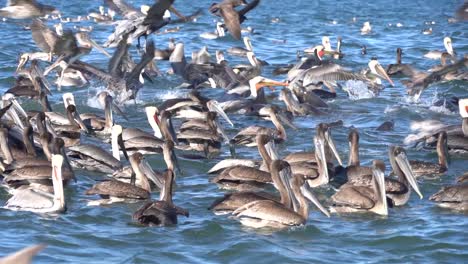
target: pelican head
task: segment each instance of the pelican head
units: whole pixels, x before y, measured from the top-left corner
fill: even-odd
[[[419,195],[420,199],[424,197],[420,191],[414,175],[409,162],[405,151],[403,147],[397,146],[391,146],[389,149],[389,155],[390,161],[395,172],[395,173],[400,174],[402,173],[416,193]]]
[[[445,37],[444,40],[444,46],[449,54],[453,56],[454,55],[454,51],[452,45],[452,41],[450,37]]]
[[[332,51],[330,40],[331,39],[327,36],[323,36],[322,39],[322,44],[326,52],[327,51]]]
[[[141,5],[140,9],[141,13],[144,13],[142,14],[147,15],[150,8],[150,6],[148,5]]]
[[[159,116],[159,111],[157,107],[153,106],[148,106],[144,108],[146,109],[145,110],[147,117],[148,122],[152,128],[154,132],[155,137],[161,139],[163,138],[162,133],[159,126],[160,121]]]
[[[383,78],[387,80],[392,86],[394,86],[394,82],[393,81],[388,75],[384,69],[380,64],[376,58],[372,58],[369,62],[368,65],[369,69],[370,69],[372,74],[376,75],[379,79],[377,79],[377,83],[381,82],[380,81],[380,78]]]
[[[377,201],[376,201],[374,206],[372,209],[372,211],[380,215],[387,216],[388,214],[388,207],[386,194],[385,183],[384,173],[376,163],[374,160],[372,166],[373,185],[377,198],[376,196]]]

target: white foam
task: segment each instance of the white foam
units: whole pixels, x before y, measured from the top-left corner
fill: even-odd
[[[361,81],[351,80],[347,81],[346,81],[344,87],[343,85],[343,90],[347,92],[350,99],[353,100],[366,99],[375,97],[375,94],[371,91],[370,91],[365,83]]]

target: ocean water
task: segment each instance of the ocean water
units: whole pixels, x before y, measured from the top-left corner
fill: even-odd
[[[209,182],[210,176],[206,172],[220,160],[229,156],[229,149],[224,146],[222,156],[209,160],[180,160],[183,174],[178,176],[174,196],[176,205],[190,210],[190,218],[180,218],[177,226],[161,228],[146,228],[132,223],[131,215],[141,204],[117,204],[99,207],[86,207],[87,201],[94,198],[83,195],[85,190],[105,176],[77,170],[78,182],[66,187],[68,210],[65,214],[53,217],[24,212],[16,212],[0,209],[0,256],[35,243],[45,243],[49,246],[35,259],[39,263],[165,263],[173,262],[196,263],[325,263],[343,261],[355,263],[465,263],[468,258],[468,219],[466,214],[439,209],[427,199],[442,186],[454,182],[455,178],[468,170],[466,155],[453,155],[448,173],[440,178],[418,180],[424,197],[421,201],[415,194],[406,206],[390,209],[388,217],[361,215],[324,217],[313,208],[306,226],[279,231],[264,229],[259,230],[243,227],[238,221],[211,213],[206,208],[224,192]],[[320,44],[322,35],[329,36],[334,47],[337,36],[343,37],[342,51],[345,55],[340,64],[357,71],[366,67],[370,58],[376,56],[384,67],[395,60],[395,49],[400,46],[403,50],[403,61],[424,70],[439,63],[422,58],[426,51],[443,49],[442,37],[451,36],[454,48],[460,56],[468,51],[468,23],[448,23],[448,19],[463,1],[418,0],[414,1],[304,1],[264,1],[249,14],[244,26],[252,26],[258,34],[251,36],[256,55],[272,65],[264,68],[263,76],[270,77],[275,65],[295,63],[297,50]],[[346,91],[339,90],[337,98],[329,102],[330,108],[327,115],[295,118],[298,131],[289,129],[287,142],[279,146],[281,155],[312,148],[312,136],[318,123],[343,120],[345,126],[334,129],[332,133],[340,153],[346,163],[348,150],[347,135],[351,127],[359,128],[361,139],[361,160],[366,165],[376,158],[387,160],[388,145],[401,144],[410,131],[411,122],[432,119],[448,124],[460,124],[460,115],[431,105],[434,101],[452,96],[468,97],[467,82],[452,82],[435,84],[425,91],[418,102],[410,101],[400,78],[394,78],[395,87],[388,86],[377,98],[348,99]],[[206,40],[199,37],[201,33],[214,30],[215,17],[206,11],[212,1],[176,1],[175,6],[186,15],[201,7],[205,13],[194,23],[182,24],[179,32],[153,36],[157,47],[166,48],[169,37],[185,43],[186,56],[206,45],[211,53],[243,44],[229,36],[215,40]],[[18,54],[36,49],[29,31],[22,29],[26,21],[13,21],[0,22],[0,91],[6,91],[13,83]],[[129,104],[124,108],[130,121],[117,117],[117,122],[126,127],[137,127],[150,130],[142,106],[152,104],[157,105],[169,98],[184,96],[188,91],[176,88],[181,82],[180,78],[164,74],[152,84],[147,84],[140,92],[137,105]],[[103,89],[102,83],[93,82],[90,86],[78,89],[66,88],[62,91],[73,91],[81,112],[101,112],[93,98],[96,92]],[[97,10],[102,1],[45,1],[61,9],[65,16],[77,17]],[[237,127],[225,127],[231,137],[241,128],[253,124],[270,126],[270,122],[240,115],[229,115]],[[82,22],[83,26],[94,25],[92,36],[98,43],[103,43],[112,30],[113,26]],[[437,153],[408,148],[408,157],[436,162]],[[105,69],[108,60],[102,54],[95,51],[83,59]],[[374,129],[386,120],[395,120],[395,130],[391,132],[378,132]],[[333,192],[330,188],[323,188],[315,190],[325,205]],[[239,148],[238,152],[242,157],[259,158],[256,149]],[[163,168],[162,156],[156,155],[147,157],[155,169]],[[364,21],[370,21],[373,31],[368,35],[360,35],[360,29]],[[51,99],[56,109],[61,109],[61,92],[55,91]],[[223,93],[217,89],[202,92],[221,100]],[[246,63],[243,59],[226,55],[231,64]],[[0,191],[0,205],[10,197],[5,191]],[[161,61],[157,66],[165,73],[170,65]],[[434,30],[431,35],[423,35],[421,31],[430,27]],[[36,103],[22,102],[29,109],[37,107]],[[367,47],[367,56],[360,55],[363,44]],[[145,1],[128,1],[137,6]],[[276,97],[280,92],[267,92]]]

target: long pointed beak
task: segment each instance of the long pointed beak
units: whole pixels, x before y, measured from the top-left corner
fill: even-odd
[[[113,101],[111,96],[107,96],[105,100],[105,112],[106,126],[109,130],[111,128],[114,123],[112,111],[111,107],[113,102],[111,101]]]
[[[234,126],[234,125],[222,108],[216,100],[210,100],[207,104],[208,109],[215,112],[220,116],[224,118],[233,128]]]
[[[123,152],[124,156],[128,162],[129,160],[128,153],[127,153],[125,145],[123,139],[122,134],[120,134],[119,136],[118,134],[117,140],[120,150]]]
[[[385,185],[384,174],[381,170],[373,166],[372,170],[373,176],[375,179],[377,184],[378,192],[379,199],[382,204],[383,208],[379,208],[379,209],[376,213],[380,214],[381,215],[388,215],[388,207],[386,193]]]
[[[406,154],[402,153],[399,153],[395,158],[397,164],[405,175],[409,183],[414,190],[419,195],[420,199],[423,199],[423,196],[419,189],[418,185],[408,160]]]
[[[85,133],[89,133],[89,130],[88,129],[81,118],[78,112],[77,111],[76,109],[74,113],[74,118],[80,127]]]
[[[325,139],[327,142],[332,151],[336,158],[338,162],[341,166],[343,165],[342,161],[337,150],[333,140],[331,137],[329,132],[327,130],[325,133]]]
[[[22,58],[20,58],[20,60],[16,69],[15,73],[18,73],[24,66],[27,62],[29,60]]]
[[[182,175],[182,171],[179,164],[179,159],[178,161],[177,155],[176,155],[174,150],[172,150],[171,153],[171,159],[173,160],[175,167],[180,175],[181,173]]]
[[[280,86],[287,87],[289,84],[285,82],[281,82],[270,79],[266,79],[266,78],[256,84],[256,89],[259,90],[260,88],[267,87],[271,90],[273,91],[276,90],[272,87],[276,86]]]
[[[294,130],[297,130],[298,129],[284,114],[280,112],[279,112],[275,114],[277,115],[277,116],[280,121],[284,123],[288,126]]]
[[[54,199],[58,201],[59,203],[60,209],[65,209],[65,201],[63,185],[62,168],[63,161],[63,157],[60,155],[54,155],[52,158],[52,175],[54,194]]]
[[[127,116],[120,108],[115,102],[112,102],[112,107],[113,111],[115,111],[126,120],[128,121],[129,120]]]
[[[287,194],[290,200],[291,204],[285,206],[294,209],[295,212],[299,207],[295,198],[292,191],[290,181],[292,178],[292,172],[290,166],[287,166],[280,171],[279,170],[279,174],[281,181],[285,188],[287,192]],[[278,186],[277,189],[279,189]]]
[[[316,135],[314,138],[314,144],[316,148],[315,152],[318,157],[317,163],[319,163],[322,170],[323,171],[319,172],[320,174],[324,176],[325,180],[324,182],[329,182],[329,176],[328,172],[327,163],[325,152],[324,140],[319,138]]]
[[[380,64],[377,64],[376,67],[376,71],[381,77],[386,79],[392,86],[395,86],[393,81],[388,75],[384,69]]]
[[[163,189],[164,185],[164,179],[163,179],[160,177],[158,177],[152,168],[145,159],[142,159],[139,165],[140,170],[144,173],[145,176],[150,180],[161,190]]]
[[[111,56],[108,52],[93,40],[91,39],[89,39],[90,42],[92,46],[102,53],[106,56],[110,58]]]
[[[304,185],[300,187],[300,189],[303,195],[317,207],[322,213],[328,217],[330,217],[330,214],[328,210],[324,207],[313,193]]]
[[[168,128],[171,138],[171,139],[174,143],[174,144],[178,145],[179,144],[175,130],[173,126],[172,121],[171,119],[168,119]]]
[[[279,155],[276,148],[274,141],[270,140],[266,145],[265,143],[265,148],[272,161],[277,160],[279,160]]]
[[[223,128],[217,119],[215,122],[218,133],[223,137],[225,143],[229,143],[229,139]]]

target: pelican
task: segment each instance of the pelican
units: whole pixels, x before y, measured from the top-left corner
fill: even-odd
[[[150,226],[161,226],[176,225],[178,222],[177,215],[183,215],[189,218],[189,212],[186,210],[175,205],[173,202],[172,196],[174,179],[174,174],[172,170],[167,170],[165,173],[165,179],[164,186],[161,192],[160,199],[159,201],[153,201],[146,203],[135,212],[132,216],[133,220],[143,225]]]
[[[264,109],[271,119],[276,129],[259,126],[250,126],[243,129],[239,132],[232,138],[230,142],[235,145],[245,145],[249,147],[253,147],[257,145],[255,140],[254,140],[257,134],[265,134],[271,136],[277,142],[282,142],[287,139],[286,131],[284,127],[281,122],[282,121],[292,128],[297,129],[294,125],[276,109],[271,106],[269,106]]]
[[[447,52],[450,56],[455,57],[455,53],[452,45],[452,41],[450,37],[445,37],[443,41],[444,42],[444,46],[446,50],[446,54]],[[426,58],[439,60],[442,56],[444,52],[436,50],[426,53],[424,56]]]
[[[315,54],[316,51],[318,51],[320,57],[324,56],[327,53],[329,53],[333,51],[331,45],[330,38],[327,36],[323,36],[322,39],[322,44],[320,45],[315,46],[311,48],[308,48],[304,50],[304,53],[309,54]]]
[[[443,188],[429,198],[431,200],[437,203],[437,205],[443,208],[448,208],[453,210],[462,211],[468,211],[468,184],[466,180],[468,173],[463,174],[465,175],[460,176],[458,180],[458,184],[443,187]]]
[[[247,52],[253,52],[253,46],[252,46],[250,38],[248,36],[244,36],[246,37],[243,37],[243,40],[245,47],[232,47],[227,49],[227,53],[237,56],[246,56],[247,54]]]
[[[336,213],[346,213],[367,212],[371,212],[379,215],[388,216],[388,208],[384,179],[384,172],[379,167],[377,163],[373,160],[372,171],[372,182],[371,186],[356,186],[351,183],[348,183],[342,186],[331,198],[333,202],[333,206],[331,208],[331,212]]]
[[[247,166],[243,163],[237,163],[232,166],[226,166],[224,170],[217,176],[210,180],[211,182],[216,183],[226,189],[245,190],[253,190],[262,189],[266,183],[271,183],[272,179],[269,171],[272,160],[276,158],[277,155],[273,145],[272,139],[270,136],[262,134],[256,134],[256,143],[264,165],[259,169],[255,167]]]
[[[4,208],[11,210],[31,211],[37,213],[61,213],[66,211],[66,204],[63,186],[62,171],[63,157],[60,155],[53,155],[51,163],[52,169],[52,180],[54,192],[53,196],[51,194],[32,189],[25,189],[17,190],[13,196],[7,201]]]
[[[197,119],[186,122],[181,125],[179,134],[177,136],[179,142],[186,142],[186,148],[183,150],[190,150],[203,151],[207,157],[211,153],[215,152],[219,152],[221,146],[221,142],[229,142],[228,138],[217,119],[217,113],[211,111],[207,113],[207,118],[205,122],[194,121]]]
[[[247,84],[243,84],[232,88],[226,93],[231,94],[236,94],[242,96],[245,94],[250,93],[247,98],[243,97],[237,97],[230,100],[226,100],[220,104],[222,108],[225,112],[231,112],[245,113],[247,112],[256,105],[262,105],[267,104],[263,87],[269,87],[272,91],[274,86],[287,86],[288,84],[284,82],[280,82],[260,76],[255,76],[247,81]]]
[[[155,176],[151,173],[145,173],[141,170],[141,166],[148,166],[144,160],[143,162],[143,155],[137,152],[130,156],[129,160],[135,175],[135,184],[120,181],[113,179],[109,181],[104,181],[96,184],[86,191],[86,195],[99,195],[107,199],[104,199],[88,202],[88,206],[95,205],[101,205],[119,202],[131,202],[143,199],[149,199],[151,190],[150,184],[147,177],[153,177],[151,181],[159,183],[160,179],[155,179]]]
[[[436,150],[438,155],[439,163],[433,163],[424,161],[416,160],[410,160],[412,170],[416,177],[427,175],[438,175],[442,174],[446,172],[448,168],[448,160],[449,158],[447,140],[447,132],[443,131],[439,133],[437,143]]]
[[[414,122],[410,125],[412,130],[418,130],[417,134],[411,134],[406,137],[404,141],[405,144],[418,143],[423,143],[427,147],[432,148],[436,146],[437,140],[439,133],[446,131],[447,135],[447,144],[450,152],[463,153],[468,152],[468,99],[462,99],[458,100],[459,112],[462,118],[462,125],[447,125],[443,124],[439,121],[431,120],[420,122]]]
[[[155,49],[155,54],[154,59],[157,60],[169,60],[170,57],[175,48],[176,43],[175,42],[174,38],[170,38],[169,40],[169,44],[167,49]]]
[[[297,97],[291,90],[287,89],[282,89],[280,94],[287,107],[288,111],[292,112],[294,116],[298,115],[300,116],[312,114],[313,115],[320,115],[325,113],[314,106],[306,102],[302,103],[300,103],[298,98]]]
[[[331,154],[332,152],[341,166],[342,162],[330,133],[330,126],[321,122],[316,129],[317,133],[314,137],[315,152],[303,152],[291,153],[283,159],[290,163],[293,173],[294,174],[303,175],[305,176],[310,187],[317,187],[328,183],[333,173],[332,169],[329,173],[329,165],[328,161],[331,160]]]
[[[25,19],[37,17],[42,17],[48,14],[61,14],[55,7],[49,5],[45,5],[37,2],[33,0],[22,0],[24,1],[16,0],[10,0],[7,2],[7,6],[0,9],[0,17],[6,17],[14,19]]]
[[[403,52],[401,48],[399,46],[396,51],[397,56],[396,57],[396,63],[394,64],[390,64],[387,66],[386,73],[390,76],[394,75],[401,74],[408,77],[412,77],[416,74],[418,73],[410,64],[406,64],[402,63],[402,56]]]
[[[209,32],[201,33],[200,36],[201,38],[208,39],[215,39],[226,36],[225,35],[225,32],[221,22],[219,22],[216,24],[216,28],[215,32]]]
[[[241,24],[239,12],[235,10],[235,7],[242,5],[246,5],[247,4],[245,0],[223,0],[222,2],[217,4],[213,4],[210,8],[210,13],[217,14],[222,17],[227,28],[231,34],[235,39],[241,39],[241,28],[240,24]]]
[[[240,207],[233,212],[233,216],[240,219],[240,222],[244,225],[257,228],[269,227],[280,228],[303,225],[306,223],[309,216],[309,208],[306,198],[316,205],[324,215],[329,216],[328,211],[323,207],[315,196],[304,185],[306,180],[300,176],[291,177],[291,168],[287,162],[280,160],[275,160],[272,164],[272,177],[276,178],[275,182],[278,182],[284,188],[281,194],[281,202],[269,200],[259,200],[251,202]],[[287,191],[286,185],[290,185],[290,191]],[[285,179],[282,182],[281,178]],[[294,205],[296,202],[298,205]]]

